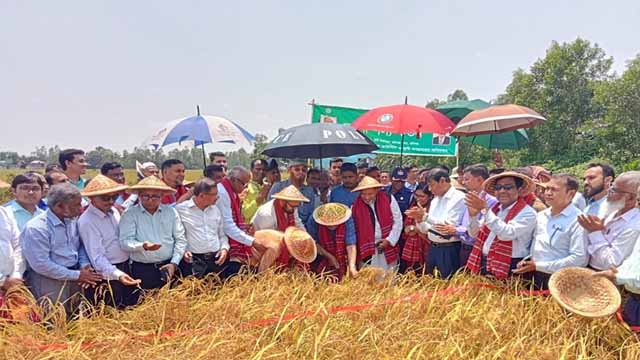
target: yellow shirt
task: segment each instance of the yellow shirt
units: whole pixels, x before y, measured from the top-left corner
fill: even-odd
[[[242,202],[241,209],[242,214],[247,224],[251,221],[258,208],[263,203],[258,203],[257,198],[258,194],[262,189],[263,185],[256,182],[252,180],[248,185],[247,190],[246,196]]]

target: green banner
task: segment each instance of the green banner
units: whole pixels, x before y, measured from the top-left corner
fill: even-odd
[[[422,133],[418,140],[414,134],[404,135],[403,155],[429,156],[456,156],[456,138],[451,136]],[[312,123],[323,122],[345,124],[350,124],[368,110],[342,107],[313,104],[312,119]],[[380,148],[375,153],[394,154],[400,154],[402,135],[372,131],[362,131]]]

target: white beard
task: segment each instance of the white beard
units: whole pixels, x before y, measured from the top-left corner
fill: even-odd
[[[623,200],[615,201],[611,201],[608,197],[607,199],[601,206],[598,212],[597,216],[602,219],[606,218],[610,215],[620,210],[624,207],[624,202]]]

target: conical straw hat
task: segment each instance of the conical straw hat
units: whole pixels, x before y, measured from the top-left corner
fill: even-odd
[[[0,189],[3,189],[11,187],[9,186],[11,185],[1,180],[0,181]]]
[[[385,186],[383,185],[373,178],[365,175],[356,188],[353,189],[352,192],[355,192],[367,189],[376,188],[381,188]]]
[[[507,171],[490,177],[483,183],[484,190],[491,195],[495,195],[495,191],[494,187],[497,181],[502,178],[507,177],[513,177],[522,179],[524,181],[524,185],[525,193],[530,193],[535,191],[536,185],[531,178],[523,174],[517,172],[511,171]]]
[[[351,212],[350,208],[343,204],[339,203],[327,203],[316,208],[313,213],[313,217],[316,222],[321,225],[330,226],[336,226],[341,224],[347,221],[351,216]]]
[[[86,197],[90,197],[107,194],[117,193],[128,189],[129,187],[126,185],[120,184],[109,178],[103,175],[96,175],[83,190],[81,194]]]
[[[317,253],[316,243],[312,237],[307,232],[296,227],[291,226],[286,229],[284,236],[285,245],[290,254],[297,260],[303,263],[311,263],[316,259]]]
[[[273,195],[272,198],[277,199],[289,201],[307,202],[311,201],[305,197],[294,185],[290,185],[285,188],[279,192]]]
[[[152,175],[143,179],[135,185],[128,188],[132,191],[149,190],[158,190],[175,193],[177,191],[170,187],[163,181],[157,177]]]
[[[599,276],[592,276],[595,272],[591,269],[578,267],[570,267],[559,270],[551,275],[549,282],[549,290],[554,299],[564,308],[579,315],[591,318],[610,316],[615,313],[621,304],[621,297],[619,292],[614,284],[606,278]]]

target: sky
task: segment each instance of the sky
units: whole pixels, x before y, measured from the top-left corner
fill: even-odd
[[[88,150],[98,145],[116,150],[133,149],[167,122],[194,114],[198,104],[204,114],[228,117],[252,132],[274,137],[279,129],[310,122],[311,111],[309,102],[366,108],[402,103],[407,95],[410,103],[423,106],[430,99],[443,98],[460,87],[472,98],[492,99],[504,91],[517,67],[527,69],[544,54],[552,41],[567,42],[581,37],[599,45],[614,59],[614,69],[620,74],[628,61],[639,53],[640,1],[476,1],[434,0],[412,1],[240,1],[46,1],[0,0],[0,151],[12,150],[27,155],[37,146],[79,147]],[[216,145],[206,150],[230,149]]]

